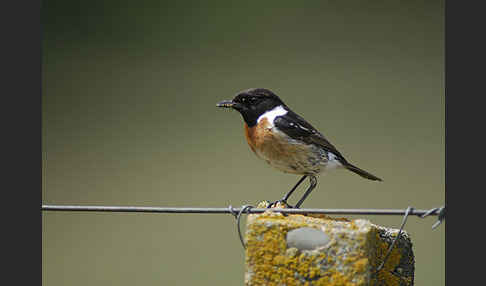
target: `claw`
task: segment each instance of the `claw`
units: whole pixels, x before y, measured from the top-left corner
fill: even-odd
[[[278,200],[269,204],[267,207],[268,208],[295,208],[289,204],[288,203],[287,201],[282,199],[283,200]]]

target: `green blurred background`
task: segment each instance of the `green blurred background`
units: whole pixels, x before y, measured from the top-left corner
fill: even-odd
[[[215,207],[237,206],[279,199],[300,177],[275,171],[254,155],[244,141],[242,120],[238,112],[226,112],[215,107],[215,102],[231,98],[241,89],[264,87],[273,90],[296,112],[302,115],[316,127],[352,162],[384,179],[383,183],[368,181],[350,172],[338,171],[320,177],[318,186],[304,204],[305,208],[432,208],[445,204],[444,99],[444,1],[191,1],[43,1],[42,91],[43,95],[43,204]],[[234,218],[229,215],[79,213],[43,212],[43,285],[243,285],[244,253],[237,236]],[[416,259],[416,285],[445,285],[445,224],[432,232],[433,217],[421,220],[411,216],[406,226],[414,244]],[[390,227],[399,227],[402,217],[367,216],[374,223]],[[293,204],[303,192],[303,187],[291,200]]]

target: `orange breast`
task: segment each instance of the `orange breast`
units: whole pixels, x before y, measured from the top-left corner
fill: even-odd
[[[309,145],[303,144],[298,144],[290,143],[291,139],[281,132],[272,132],[272,127],[264,117],[258,124],[252,127],[248,127],[245,122],[245,136],[249,146],[256,155],[274,167],[280,170],[288,173],[305,174],[316,173],[320,171],[320,165],[316,163],[312,163],[308,160],[312,159],[316,162],[322,160],[319,155]]]
[[[248,127],[248,126],[245,122],[244,126],[245,130],[245,136],[248,144],[252,150],[253,152],[257,153],[255,148],[257,148],[257,145],[261,145],[261,141],[263,140],[263,132],[264,131],[260,130],[259,125],[256,125],[252,127]]]
[[[271,129],[272,127],[269,123],[266,118],[263,118],[258,124],[252,127],[248,127],[245,122],[245,134],[248,144],[254,153],[259,157],[267,161],[268,163],[278,156],[280,156],[283,154],[275,154],[283,151],[279,144],[280,138],[277,138],[273,133]]]
[[[272,127],[265,117],[258,124],[253,127],[248,127],[245,122],[245,135],[248,143],[250,147],[256,154],[265,159],[277,159],[283,156],[291,156],[297,151],[295,147],[288,143],[289,138],[280,132],[272,132]]]

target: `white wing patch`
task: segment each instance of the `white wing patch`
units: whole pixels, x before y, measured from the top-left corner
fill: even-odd
[[[273,128],[274,124],[273,123],[276,117],[284,115],[288,112],[283,106],[280,105],[268,111],[263,114],[257,119],[257,123],[259,123],[262,119],[266,118],[268,121],[272,126]]]

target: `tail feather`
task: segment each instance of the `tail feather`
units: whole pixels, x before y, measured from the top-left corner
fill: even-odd
[[[349,163],[347,163],[343,165],[349,170],[367,179],[377,181],[381,181],[383,180],[379,178],[357,167]]]

